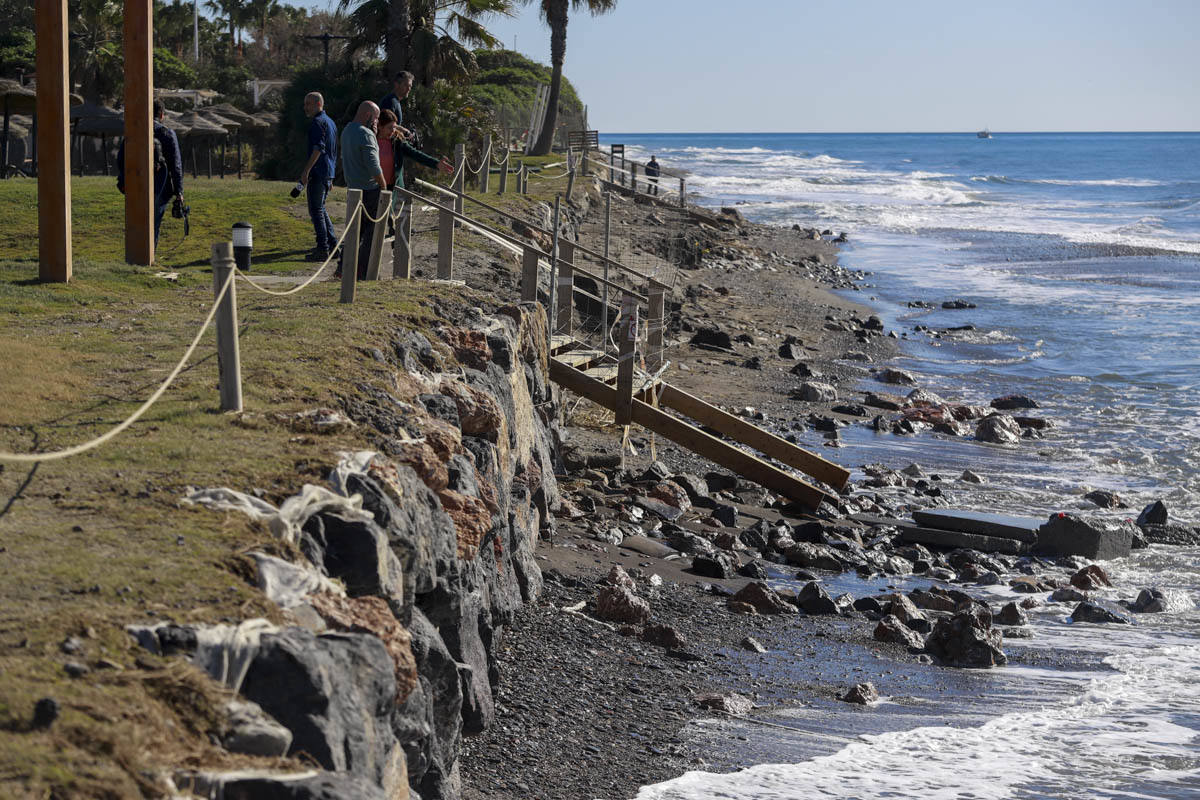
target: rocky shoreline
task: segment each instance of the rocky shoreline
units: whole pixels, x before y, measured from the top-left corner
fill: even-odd
[[[969,487],[977,475],[938,476],[914,464],[902,470],[870,464],[834,507],[802,515],[759,487],[717,470],[681,448],[636,433],[622,465],[611,431],[585,425],[564,430],[561,514],[554,542],[541,541],[536,555],[546,580],[543,596],[518,612],[499,647],[495,727],[463,742],[463,798],[631,798],[639,787],[694,769],[732,769],[739,761],[722,762],[681,731],[691,721],[812,700],[871,703],[880,689],[895,695],[897,671],[917,684],[952,681],[961,667],[990,667],[1008,663],[1003,637],[1021,640],[1018,660],[1061,666],[1063,655],[1029,646],[1029,611],[1046,603],[1062,604],[1079,622],[1126,623],[1131,614],[1161,611],[1170,600],[1148,586],[1122,607],[1093,601],[1089,594],[1110,584],[1106,573],[1080,556],[986,553],[966,547],[930,547],[910,542],[886,519],[945,504],[943,486]],[[731,209],[715,216],[725,225],[696,223],[709,255],[682,276],[682,296],[671,321],[672,381],[809,448],[840,447],[839,430],[855,423],[900,436],[934,432],[1006,445],[1036,438],[1051,423],[1029,413],[1037,403],[1029,398],[996,398],[990,409],[949,402],[918,388],[911,376],[886,366],[902,334],[885,331],[878,317],[828,290],[859,288],[866,276],[838,268],[833,242],[815,232],[753,226]],[[1196,530],[1166,524],[1166,510],[1147,511],[1124,531],[1130,541],[1195,541]],[[653,208],[624,202],[617,218],[650,247]],[[847,570],[882,585],[857,597],[826,590],[828,580]],[[1006,583],[1024,599],[995,607],[980,589]],[[917,575],[930,583],[905,595],[887,582]],[[908,396],[860,389],[866,380],[902,388]],[[784,579],[797,579],[799,591],[773,590]],[[863,514],[885,518],[874,525],[861,521]]]

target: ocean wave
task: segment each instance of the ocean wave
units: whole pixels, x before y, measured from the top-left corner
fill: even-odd
[[[969,181],[1003,184],[1020,184],[1066,186],[1093,186],[1147,188],[1170,185],[1158,180],[1133,178],[1099,179],[1079,179],[1075,180],[1059,179],[1015,178],[1003,175],[977,175],[969,177]]]

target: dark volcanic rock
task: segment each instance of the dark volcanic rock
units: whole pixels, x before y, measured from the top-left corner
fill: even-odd
[[[1083,601],[1076,606],[1071,615],[1072,622],[1109,623],[1131,624],[1133,620],[1116,606],[1099,601]]]
[[[863,705],[867,705],[878,700],[879,696],[877,691],[871,682],[856,684],[856,685],[846,692],[840,699],[845,702],[853,703]]]
[[[691,569],[695,574],[710,578],[725,579],[732,577],[736,570],[736,559],[724,552],[715,552],[711,554],[696,555],[692,562]]]
[[[1084,591],[1094,591],[1102,587],[1111,587],[1112,585],[1107,575],[1101,567],[1093,564],[1085,567],[1073,574],[1070,579],[1070,584]]]
[[[1007,658],[1002,649],[1002,634],[991,627],[990,614],[985,615],[978,606],[972,609],[958,612],[952,617],[939,619],[926,642],[926,651],[943,663],[951,666],[987,668],[1007,663]]]
[[[889,615],[880,620],[873,633],[874,638],[879,641],[901,644],[914,649],[922,649],[925,645],[925,640],[920,634],[910,628],[894,616]]]
[[[716,327],[705,327],[698,330],[693,336],[690,341],[691,344],[717,348],[725,350],[730,350],[734,347],[732,339],[728,333]]]
[[[984,418],[978,423],[975,434],[976,438],[981,441],[1000,444],[1009,444],[1019,442],[1022,434],[1022,429],[1011,416],[1003,414],[994,414]]]
[[[649,620],[651,612],[649,604],[645,599],[638,597],[624,587],[609,586],[600,590],[596,605],[596,617],[611,622],[640,624]]]
[[[800,591],[797,598],[797,602],[801,609],[810,615],[835,615],[839,613],[838,606],[822,586],[816,582],[809,582]]]
[[[1009,626],[1019,626],[1028,624],[1028,616],[1024,610],[1015,602],[1008,602],[993,619],[998,624]]]
[[[1084,498],[1101,508],[1112,509],[1126,508],[1127,506],[1118,495],[1112,492],[1104,490],[1095,490],[1085,494]]]
[[[681,649],[687,647],[687,640],[685,636],[672,626],[663,624],[652,624],[646,626],[642,632],[641,639],[645,642],[666,648]]]
[[[1009,410],[1035,408],[1041,407],[1032,399],[1022,395],[1008,395],[993,399],[990,404],[992,408],[1003,410]]]
[[[1168,523],[1169,517],[1168,511],[1164,503],[1160,500],[1156,500],[1155,502],[1146,506],[1139,515],[1136,521],[1137,526],[1142,526],[1151,524],[1158,525],[1164,525]]]
[[[763,582],[754,581],[748,584],[728,599],[730,603],[742,603],[754,608],[759,614],[771,614],[794,613],[795,607],[788,603],[773,590]]]
[[[1051,555],[1079,555],[1092,560],[1105,560],[1127,556],[1130,551],[1136,528],[1131,522],[1112,520],[1096,517],[1082,517],[1071,514],[1060,513],[1051,516],[1038,530],[1037,550]]]

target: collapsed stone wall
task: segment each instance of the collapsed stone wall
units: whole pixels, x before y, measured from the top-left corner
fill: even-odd
[[[292,565],[258,553],[261,585],[278,598],[285,584],[296,586],[283,628],[259,620],[206,630],[168,625],[134,631],[145,646],[164,654],[181,652],[241,694],[238,720],[222,739],[228,748],[263,755],[305,756],[323,772],[288,776],[259,772],[174,775],[177,788],[209,796],[303,798],[338,797],[451,800],[460,794],[457,757],[462,737],[483,732],[494,720],[493,692],[500,678],[495,653],[513,612],[539,595],[543,583],[533,553],[539,533],[552,525],[559,498],[555,475],[559,440],[557,400],[549,380],[545,314],[536,303],[504,307],[492,318],[475,309],[465,326],[439,328],[436,342],[407,329],[394,332],[388,352],[369,350],[384,380],[347,389],[342,411],[366,432],[377,452],[334,476],[334,491],[311,487],[279,507],[281,517],[291,502],[307,504],[287,537],[309,562]],[[346,593],[324,591],[335,578]]]

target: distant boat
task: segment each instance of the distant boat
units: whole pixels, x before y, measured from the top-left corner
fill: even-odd
[[[992,138],[990,131],[986,128],[982,130],[977,132],[977,138],[982,139],[988,139]]]

